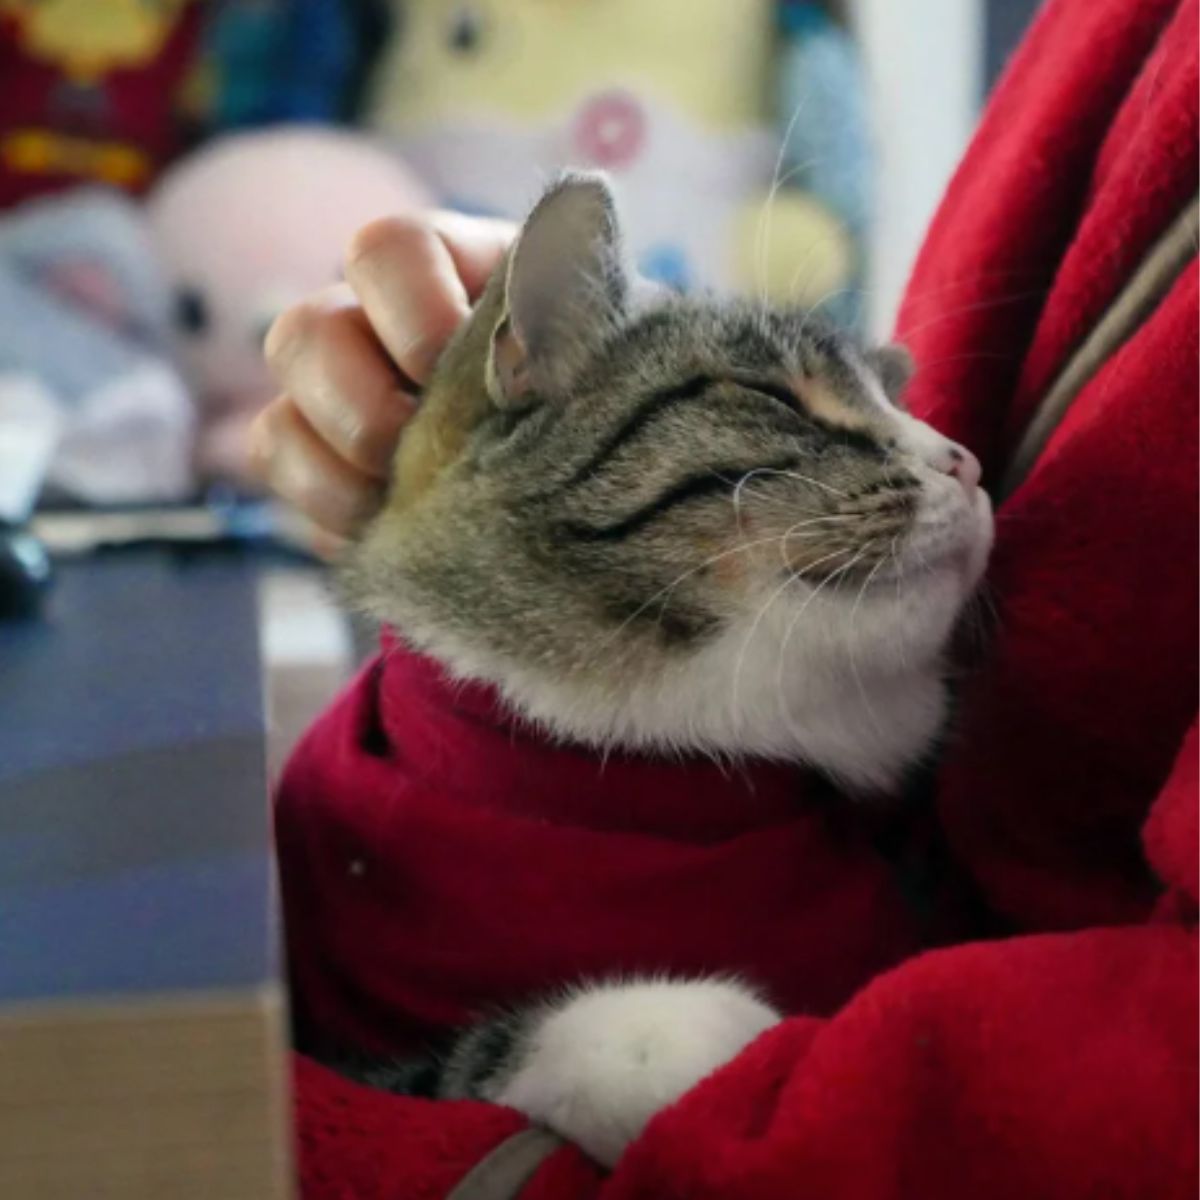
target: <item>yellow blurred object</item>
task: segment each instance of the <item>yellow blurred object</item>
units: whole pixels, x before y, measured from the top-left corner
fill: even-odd
[[[149,179],[152,168],[151,160],[134,146],[117,142],[97,142],[56,134],[47,130],[21,129],[0,136],[0,160],[7,169],[30,175],[50,175],[63,174],[86,178],[121,188],[138,188]]]
[[[778,49],[776,0],[410,0],[396,1],[399,31],[381,56],[368,105],[368,120],[395,141],[407,161],[454,207],[516,218],[522,216],[547,174],[568,166],[605,169],[613,178],[626,210],[628,243],[641,273],[675,286],[738,290],[779,300],[813,301],[851,281],[854,243],[834,212],[814,198],[782,188],[770,202],[770,253],[758,255],[754,222],[766,205],[780,152],[773,98]]]
[[[56,66],[77,83],[91,82],[115,68],[142,67],[158,54],[182,11],[191,0],[5,0],[0,0],[0,13],[15,18],[22,48],[32,57]]]
[[[753,292],[780,303],[817,304],[846,286],[856,263],[856,249],[846,227],[828,207],[809,195],[780,188],[774,195],[744,207],[736,222],[737,270],[739,277],[747,281]]]
[[[773,0],[471,0],[411,0],[403,6],[402,30],[381,68],[373,107],[391,129],[488,111],[495,116],[533,122],[570,108],[579,96],[599,84],[649,91],[672,102],[705,130],[726,132],[770,121],[764,65],[771,61]]]

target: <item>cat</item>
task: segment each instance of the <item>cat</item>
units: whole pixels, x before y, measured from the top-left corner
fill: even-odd
[[[930,749],[946,717],[946,644],[983,571],[992,540],[992,515],[975,456],[904,412],[898,401],[911,365],[899,346],[864,353],[812,312],[668,293],[642,285],[626,268],[617,209],[603,176],[575,173],[557,180],[538,202],[468,320],[448,345],[397,453],[387,502],[347,558],[344,583],[355,602],[459,677],[491,683],[514,710],[563,739],[597,750],[785,760],[815,768],[852,793],[886,792]],[[623,979],[583,985],[467,1028],[436,1061],[347,1065],[349,1074],[390,1090],[509,1103],[610,1166],[652,1115],[780,1019],[744,980]]]

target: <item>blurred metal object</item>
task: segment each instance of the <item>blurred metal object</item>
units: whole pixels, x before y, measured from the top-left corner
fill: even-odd
[[[27,531],[0,524],[0,620],[13,619],[31,619],[39,615],[53,576],[49,557],[40,541]]]

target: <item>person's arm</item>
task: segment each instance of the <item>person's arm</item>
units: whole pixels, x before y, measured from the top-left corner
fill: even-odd
[[[921,956],[874,982],[834,1018],[786,1020],[651,1123],[602,1193],[605,1200],[688,1196],[689,1200],[827,1200],[979,1200],[1023,1198],[1142,1200],[1194,1197],[1197,1189],[1196,727],[1192,728],[1146,828],[1147,853],[1167,888],[1158,923],[967,945]]]

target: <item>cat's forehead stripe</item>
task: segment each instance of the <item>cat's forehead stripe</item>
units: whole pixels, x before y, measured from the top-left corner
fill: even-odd
[[[869,433],[873,426],[865,411],[849,402],[844,389],[840,389],[818,374],[800,375],[792,382],[802,405],[809,414],[825,425],[858,433]]]

